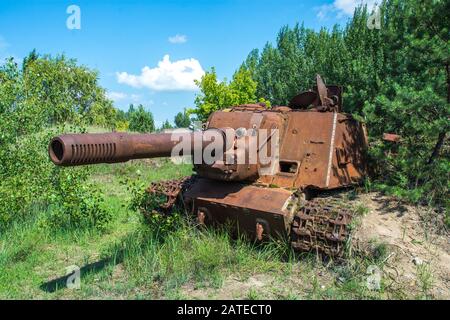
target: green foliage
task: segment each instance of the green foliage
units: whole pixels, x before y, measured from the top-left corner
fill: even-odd
[[[237,105],[241,104],[258,102],[256,94],[256,82],[252,79],[250,71],[246,70],[245,68],[241,68],[234,74],[231,82],[228,84],[226,80],[219,82],[214,67],[212,70],[204,75],[201,80],[196,82],[202,92],[196,96],[195,101],[196,108],[188,110],[188,114],[195,114],[199,121],[205,122],[210,114],[215,111]],[[266,101],[260,98],[259,102],[264,102]]]
[[[450,96],[448,83],[450,58],[450,5],[449,1],[389,0],[381,4],[381,29],[369,29],[366,24],[370,14],[366,7],[358,7],[344,29],[336,25],[332,30],[321,29],[317,32],[299,25],[290,28],[286,26],[280,30],[275,44],[268,43],[261,52],[253,50],[239,69],[248,70],[257,84],[255,95],[270,100],[273,105],[286,105],[294,95],[311,87],[316,73],[321,74],[328,83],[344,85],[344,110],[367,123],[369,133],[371,165],[375,172],[374,183],[385,190],[415,202],[423,201],[440,203],[448,201],[450,178],[448,134],[450,130]],[[402,135],[402,143],[396,147],[381,140],[384,131]],[[206,104],[206,110],[211,110],[210,106]]]
[[[385,7],[385,19],[383,37],[390,40],[385,49],[386,60],[383,71],[385,80],[380,84],[378,93],[373,99],[366,102],[362,111],[371,129],[371,139],[373,146],[371,154],[378,164],[378,175],[383,182],[386,190],[393,190],[395,194],[406,197],[413,202],[425,200],[432,202],[447,202],[450,183],[450,157],[446,135],[450,128],[450,95],[447,80],[450,75],[448,68],[450,62],[449,3],[444,1],[427,2],[411,1],[407,2],[391,1]],[[383,132],[394,132],[403,136],[402,141],[396,152],[392,153],[392,146],[379,140]],[[400,30],[405,30],[401,39],[398,34]],[[402,13],[397,12],[401,9]]]
[[[285,26],[279,31],[275,45],[268,42],[261,52],[255,49],[249,55],[241,67],[251,71],[253,79],[257,82],[257,95],[269,100],[274,105],[287,105],[291,98],[303,91],[310,89],[314,84],[315,75],[319,73],[331,84],[345,84],[345,107],[347,112],[361,112],[364,101],[376,94],[380,77],[377,73],[383,60],[382,50],[383,45],[379,30],[371,30],[366,27],[366,22],[369,14],[365,8],[358,8],[353,17],[344,29],[337,25],[330,31],[324,28],[317,32],[298,24],[291,28]]]
[[[48,184],[50,176],[48,175],[50,167],[44,151],[39,149],[46,144],[48,135],[44,134],[31,135],[31,134],[13,141],[18,143],[3,142],[0,151],[0,201],[2,204],[0,207],[0,229],[15,219],[23,219],[26,215],[30,213],[32,207],[43,205],[48,199],[48,190],[46,184]]]
[[[417,280],[421,290],[421,294],[416,298],[425,299],[432,299],[432,295],[431,290],[432,289],[434,280],[433,273],[430,266],[428,264],[424,263],[425,264],[418,265],[416,270],[417,276]]]
[[[112,217],[111,212],[104,208],[104,199],[98,190],[92,185],[86,182],[90,171],[83,168],[69,169],[54,167],[51,183],[54,191],[50,194],[50,203],[51,209],[49,215],[42,220],[43,224],[53,229],[77,227],[95,227],[104,229]]]
[[[122,110],[118,109],[116,110],[115,125],[115,129],[118,131],[128,131],[129,127],[129,124],[128,113],[127,113]]]
[[[116,112],[111,101],[106,98],[105,90],[98,85],[98,73],[89,69],[86,67],[77,65],[75,59],[68,59],[63,55],[54,58],[48,55],[40,56],[34,50],[29,56],[24,59],[23,68],[19,75],[23,81],[23,85],[21,93],[28,104],[35,105],[39,104],[39,108],[45,113],[43,114],[51,124],[77,121],[79,117],[85,118],[85,123],[99,125],[107,127],[113,127],[113,120]]]
[[[151,229],[157,231],[158,234],[162,236],[176,229],[176,227],[180,225],[181,221],[181,215],[176,211],[166,214],[161,213],[159,209],[167,200],[167,196],[161,195],[151,194],[145,191],[143,184],[135,180],[127,179],[126,183],[127,189],[131,194],[131,199],[129,203],[129,209],[133,211],[137,211],[145,217],[145,221]]]
[[[167,120],[165,120],[162,125],[161,128],[161,130],[169,129],[173,129],[173,127],[171,123]]]
[[[139,104],[136,110],[131,104],[128,112],[129,122],[129,130],[132,131],[144,133],[147,132],[151,132],[155,131],[155,128],[153,116],[151,112],[145,110],[143,106]]]
[[[176,127],[179,128],[187,128],[191,125],[191,121],[189,115],[185,109],[183,112],[180,112],[175,116],[174,121]]]
[[[75,132],[80,129],[76,126],[70,128],[60,127],[56,130],[48,125],[63,121],[79,124],[90,122],[90,117],[99,112],[104,113],[110,106],[104,97],[102,89],[96,85],[96,74],[83,67],[78,67],[73,60],[68,60],[63,57],[53,58],[47,56],[42,58],[33,51],[24,61],[22,69],[10,58],[0,68],[0,204],[0,230],[4,230],[13,222],[26,219],[35,212],[35,208],[48,211],[53,218],[46,221],[51,225],[61,225],[68,219],[72,225],[104,225],[109,218],[107,213],[101,209],[101,200],[93,188],[85,183],[88,172],[88,168],[72,169],[57,169],[48,159],[47,148],[51,136],[68,131]],[[105,109],[95,109],[104,102]]]

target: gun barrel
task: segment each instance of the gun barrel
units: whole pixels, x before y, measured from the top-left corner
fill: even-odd
[[[170,157],[174,146],[185,139],[191,142],[190,155],[197,149],[206,147],[212,141],[202,141],[203,134],[207,131],[216,131],[223,141],[225,147],[227,138],[224,129],[209,129],[204,132],[185,132],[167,133],[145,134],[111,133],[77,134],[67,134],[56,136],[50,141],[48,149],[49,157],[54,164],[62,166],[72,166],[103,163],[113,163],[124,162],[134,159],[152,158],[161,157]],[[199,146],[193,142],[197,139],[201,139]]]
[[[132,159],[150,158],[159,157],[166,157],[171,155],[171,151],[173,147],[178,141],[171,141],[171,134],[166,133],[158,134],[138,134],[116,133],[105,133],[103,134],[67,134],[54,137],[49,144],[49,154],[50,158],[56,165],[69,166],[103,163],[110,163],[125,162]],[[184,133],[187,135],[193,134],[191,133]]]

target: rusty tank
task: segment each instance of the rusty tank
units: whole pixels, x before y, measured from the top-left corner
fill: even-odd
[[[315,88],[293,97],[288,106],[276,106],[269,108],[259,104],[250,104],[235,106],[212,113],[201,130],[175,133],[140,134],[117,133],[93,134],[67,134],[54,137],[49,144],[49,157],[56,165],[71,166],[101,163],[123,162],[134,159],[191,155],[194,174],[183,179],[151,183],[146,191],[149,195],[163,199],[155,210],[170,215],[177,204],[200,225],[208,226],[225,225],[258,241],[281,237],[288,240],[293,248],[299,251],[310,251],[334,257],[342,256],[349,233],[349,224],[352,218],[352,211],[344,202],[331,195],[334,191],[360,184],[367,172],[365,155],[368,142],[365,125],[342,111],[342,87],[328,85],[317,75]],[[195,159],[210,148],[212,159]],[[184,138],[184,148],[173,152]],[[217,143],[215,149],[211,148],[213,141]]]

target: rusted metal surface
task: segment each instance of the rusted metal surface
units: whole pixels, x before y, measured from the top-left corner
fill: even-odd
[[[261,223],[257,222],[256,225],[256,239],[260,241],[262,241],[264,237],[264,227]]]
[[[365,158],[367,145],[362,124],[358,122],[348,115],[330,112],[320,112],[296,111],[289,114],[285,124],[286,129],[280,141],[280,168],[275,174],[260,177],[259,182],[289,188],[297,188],[304,189],[310,187],[318,189],[330,189],[352,185],[358,183],[365,176],[367,171]]]
[[[100,163],[107,163],[124,162],[133,159],[148,158],[170,156],[173,147],[175,143],[171,141],[171,134],[138,134],[116,133],[106,133],[104,134],[71,134],[61,135],[52,139],[49,145],[49,151],[50,159],[56,164],[70,166]]]
[[[235,106],[230,110],[233,111],[263,111],[267,109],[264,104],[244,104],[242,105]]]
[[[291,99],[289,106],[294,109],[309,109],[322,112],[342,112],[342,87],[334,85],[326,85],[320,75],[316,75],[316,84],[313,90],[309,90],[302,93],[298,95]]]
[[[397,143],[400,142],[401,138],[402,137],[396,134],[388,133],[384,133],[383,136],[383,140],[386,141],[393,142]]]
[[[151,196],[162,200],[151,210],[155,210],[161,213],[170,213],[178,200],[180,200],[180,196],[191,186],[195,179],[194,177],[186,177],[181,179],[167,180],[155,182],[151,183],[145,192]],[[144,214],[151,214],[151,212],[144,212]]]
[[[348,237],[348,225],[351,221],[352,215],[350,210],[337,200],[324,198],[317,198],[305,203],[296,214],[292,223],[291,236],[291,244],[294,249],[305,252],[316,252],[330,256],[337,257],[342,256],[344,252],[345,243]]]
[[[177,133],[175,141],[173,133],[146,134],[110,133],[78,134],[66,134],[55,137],[50,141],[48,149],[50,160],[57,165],[66,166],[72,166],[103,163],[115,163],[124,162],[134,159],[152,158],[161,157],[170,157],[173,149],[182,139],[191,142],[191,152],[194,153],[197,147],[203,149],[212,142],[203,139],[204,132],[184,132]],[[217,131],[224,141],[226,139],[224,131],[218,128],[207,129]],[[202,143],[198,145],[194,143],[196,135],[200,135]]]
[[[295,207],[291,207],[292,197],[292,192],[281,188],[263,188],[250,185],[214,181],[207,179],[199,178],[184,195],[185,207],[194,215],[198,216],[200,212],[204,215],[204,224],[209,225],[222,225],[231,226],[240,233],[246,233],[252,237],[257,238],[256,227],[259,222],[264,232],[258,237],[266,239],[273,237],[286,236],[293,216]]]

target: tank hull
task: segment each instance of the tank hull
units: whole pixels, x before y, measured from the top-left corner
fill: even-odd
[[[348,226],[352,218],[351,210],[341,200],[318,193],[314,198],[308,198],[306,193],[278,187],[269,187],[262,185],[225,182],[194,176],[178,180],[165,181],[153,183],[147,190],[150,196],[158,197],[163,196],[166,201],[157,208],[153,208],[159,213],[172,214],[176,205],[187,213],[198,226],[207,227],[225,227],[236,236],[244,235],[249,239],[261,242],[273,239],[287,240],[293,249],[298,251],[319,253],[332,257],[341,257],[344,252],[345,245],[348,235]],[[144,211],[144,215],[151,216],[154,212]]]
[[[277,237],[284,237],[288,235],[289,229],[293,218],[296,199],[292,191],[286,190],[282,188],[266,188],[253,185],[247,185],[239,183],[230,183],[200,178],[186,191],[182,195],[185,206],[200,223],[207,225],[226,225],[231,226],[239,233],[246,234],[253,238],[267,239]],[[262,232],[258,235],[257,227],[258,223],[262,228]]]

